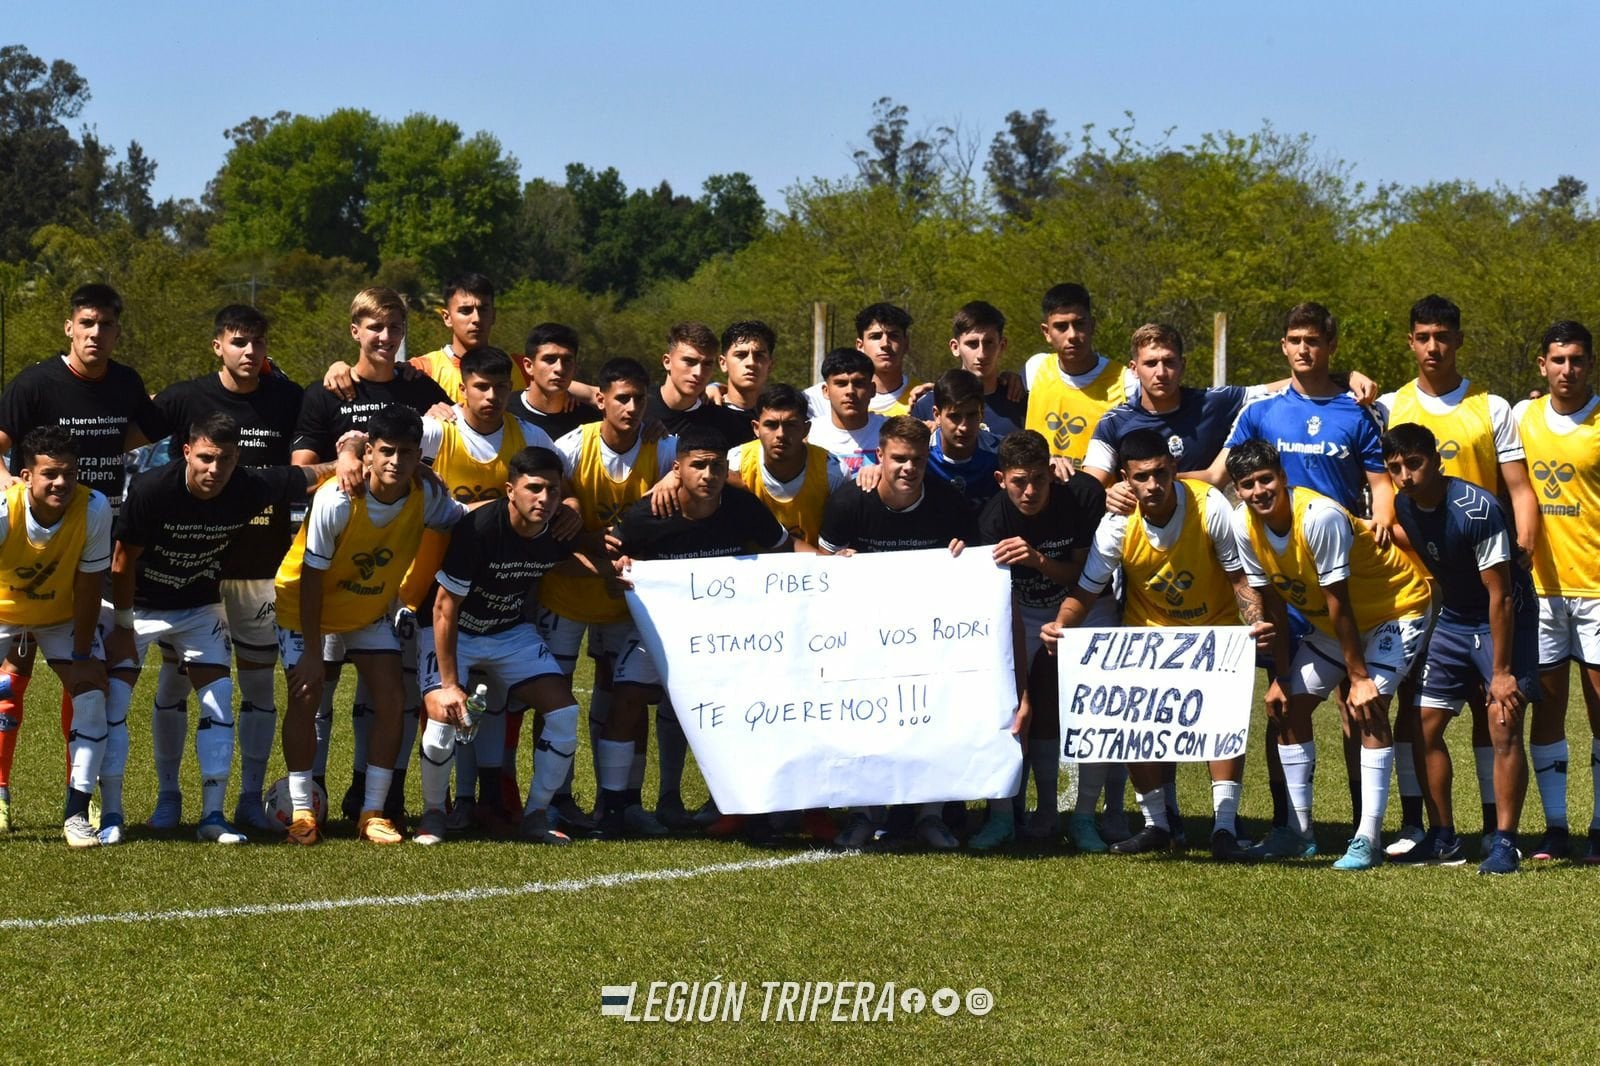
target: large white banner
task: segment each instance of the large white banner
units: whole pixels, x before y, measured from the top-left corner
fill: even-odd
[[[1017,704],[1012,652],[1009,573],[980,548],[953,558],[941,549],[844,557],[795,554],[634,563],[628,603],[720,810],[729,813],[1009,797],[1020,782],[1020,746],[1008,731]]]
[[[1071,762],[1204,761],[1230,758],[1245,753],[1254,698],[1255,642],[1246,626],[1202,628],[1084,628],[1062,631],[1058,651],[1062,760]]]

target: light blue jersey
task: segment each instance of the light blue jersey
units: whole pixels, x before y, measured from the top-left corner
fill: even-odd
[[[1380,428],[1372,415],[1347,394],[1321,398],[1306,397],[1292,387],[1244,408],[1226,442],[1230,449],[1250,439],[1263,439],[1278,449],[1289,486],[1309,488],[1339,503],[1354,514],[1366,515],[1367,507],[1364,495],[1368,473],[1384,473]]]

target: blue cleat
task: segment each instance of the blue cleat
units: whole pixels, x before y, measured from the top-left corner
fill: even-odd
[[[1520,855],[1512,837],[1508,834],[1496,833],[1488,854],[1477,869],[1478,873],[1484,875],[1511,874],[1518,872],[1520,864]]]
[[[247,838],[225,819],[221,811],[214,811],[204,817],[197,827],[197,840],[201,842],[234,845],[247,842]]]
[[[1453,833],[1447,836],[1439,828],[1431,828],[1425,832],[1421,839],[1410,849],[1398,855],[1389,854],[1389,861],[1399,864],[1453,866],[1463,865],[1466,861],[1463,845],[1459,836]]]
[[[1304,858],[1315,856],[1317,852],[1315,841],[1310,837],[1303,837],[1288,826],[1280,826],[1274,828],[1265,841],[1252,850],[1263,859]]]
[[[1372,869],[1381,864],[1384,856],[1381,850],[1365,837],[1357,836],[1349,842],[1346,853],[1332,865],[1334,869],[1351,871]]]
[[[176,830],[181,822],[182,804],[182,792],[159,792],[155,809],[146,823],[149,828],[157,830]]]

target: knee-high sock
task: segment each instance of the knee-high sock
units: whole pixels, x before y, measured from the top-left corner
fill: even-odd
[[[163,661],[158,680],[151,721],[152,748],[159,793],[180,792],[181,766],[188,729],[188,698],[192,685],[179,671],[177,664]]]
[[[1394,743],[1395,772],[1398,784],[1398,791],[1401,798],[1420,797],[1424,794],[1416,771],[1414,757],[1414,746],[1411,741]]]
[[[454,765],[455,773],[455,795],[458,800],[471,799],[475,796],[477,775],[477,765],[476,740],[470,744],[456,744]]]
[[[1034,778],[1038,799],[1037,808],[1045,817],[1052,816],[1057,810],[1057,797],[1059,781],[1060,742],[1054,738],[1028,740],[1026,760]]]
[[[277,735],[277,722],[273,670],[267,669],[239,669],[238,686],[241,698],[239,716],[237,720],[241,775],[240,796],[258,798],[264,787],[267,768]]]
[[[682,779],[688,751],[688,742],[675,711],[665,696],[656,709],[657,740],[659,766],[658,796],[662,799],[680,796]]]
[[[592,692],[589,713],[589,745],[591,753],[591,766],[598,768],[599,763],[598,745],[604,734],[604,728],[609,716],[612,697],[611,691],[597,689]],[[568,771],[567,778],[558,794],[571,794],[572,790],[576,758]]]
[[[1136,793],[1136,801],[1148,826],[1170,831],[1171,827],[1168,818],[1165,790],[1159,786],[1151,791]]]
[[[1313,780],[1315,765],[1315,742],[1298,744],[1279,744],[1279,752],[1290,802],[1290,813],[1289,826],[1303,837],[1309,837],[1312,833],[1312,820]]]
[[[473,744],[475,750],[477,767],[480,771],[491,768],[497,770],[501,767],[504,755],[505,728],[504,723],[505,714],[503,708],[490,707],[485,714]]]
[[[97,785],[102,765],[107,739],[107,715],[106,694],[96,688],[71,697],[73,714],[68,743],[68,752],[71,768],[70,777],[72,790],[91,794]]]
[[[1475,746],[1473,750],[1475,771],[1480,797],[1480,803],[1486,815],[1496,808],[1496,795],[1494,787],[1494,750],[1492,746]],[[1485,832],[1493,832],[1497,822],[1492,818],[1485,818]]]
[[[0,787],[9,787],[11,769],[13,765],[16,746],[24,713],[24,696],[30,677],[3,671],[0,675]]]
[[[394,772],[392,766],[380,766],[370,762],[365,769],[364,779],[364,795],[362,810],[382,812],[386,803]]]
[[[627,789],[631,765],[634,759],[634,743],[630,740],[617,741],[601,739],[597,746],[596,771],[600,789],[618,793]]]
[[[326,778],[329,749],[333,724],[333,706],[337,683],[336,678],[329,678],[324,686],[322,697],[315,715],[314,724],[317,746],[312,769],[313,777],[320,780]]]
[[[234,721],[232,716],[233,686],[231,677],[227,674],[197,691],[201,713],[196,732],[196,752],[202,779],[202,816],[222,812],[232,766],[234,742]]]
[[[1094,816],[1103,789],[1107,792],[1107,812],[1120,809],[1112,805],[1112,792],[1106,788],[1110,765],[1105,763],[1089,763],[1081,762],[1076,764],[1078,769],[1078,785],[1074,808],[1074,814],[1081,815]],[[1120,788],[1116,794],[1120,799]]]
[[[1381,844],[1382,824],[1388,797],[1390,777],[1395,758],[1395,751],[1393,747],[1371,749],[1363,747],[1360,756],[1360,771],[1362,791],[1362,817],[1358,832],[1375,846]]]
[[[443,810],[446,804],[451,768],[455,751],[454,729],[446,723],[430,720],[422,727],[421,754],[421,781],[424,810]]]
[[[310,812],[314,810],[314,771],[291,771],[287,773],[292,809],[296,812]]]
[[[1126,788],[1129,778],[1126,764],[1122,763],[1100,764],[1105,766],[1104,786],[1105,802],[1107,811],[1123,811],[1126,807]]]
[[[112,676],[108,684],[106,715],[107,723],[107,740],[100,771],[102,820],[120,818],[124,813],[123,790],[124,776],[130,748],[130,737],[127,721],[132,699],[132,687],[125,681]]]
[[[406,706],[403,708],[401,723],[402,729],[401,742],[395,765],[397,774],[407,769],[414,750],[416,748],[421,716],[421,704],[420,697],[412,697],[408,687]]]
[[[1214,814],[1214,831],[1226,831],[1237,836],[1236,818],[1242,787],[1238,781],[1212,781],[1212,791]]]
[[[358,677],[352,710],[353,754],[352,771],[353,780],[359,779],[365,772],[369,756],[369,743],[373,719],[370,692],[365,684]]]
[[[545,713],[543,729],[537,742],[533,758],[533,773],[524,811],[530,813],[548,806],[567,774],[577,747],[577,724],[579,708],[575,704]]]
[[[1548,826],[1566,827],[1568,821],[1567,798],[1567,783],[1569,752],[1567,739],[1563,737],[1560,741],[1548,744],[1532,744],[1529,748],[1530,761],[1535,777],[1546,820]]]
[[[1591,755],[1590,764],[1594,801],[1591,818],[1591,828],[1600,827],[1600,738],[1592,738],[1591,743]]]

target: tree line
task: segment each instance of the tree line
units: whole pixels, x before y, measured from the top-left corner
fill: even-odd
[[[923,378],[948,366],[948,320],[963,302],[986,298],[1010,316],[1008,367],[1040,349],[1038,296],[1060,280],[1083,281],[1095,296],[1101,352],[1122,359],[1127,336],[1145,320],[1175,324],[1188,340],[1194,384],[1209,381],[1213,313],[1229,313],[1229,379],[1242,382],[1281,376],[1281,313],[1300,299],[1325,302],[1342,320],[1338,365],[1360,368],[1387,385],[1413,374],[1404,340],[1410,303],[1434,291],[1463,307],[1468,375],[1511,397],[1528,388],[1538,334],[1557,317],[1598,324],[1600,223],[1584,182],[1567,174],[1534,191],[1460,181],[1367,187],[1305,134],[1213,132],[1180,144],[1169,131],[1148,137],[1134,123],[1062,133],[1047,110],[1012,111],[988,144],[962,125],[915,124],[906,104],[878,99],[849,176],[802,180],[768,205],[745,173],[711,175],[693,197],[665,183],[629,190],[615,167],[569,163],[562,182],[520,179],[517,162],[491,134],[423,113],[392,122],[358,109],[249,118],[227,131],[220,167],[199,200],[152,201],[156,162],[134,141],[118,156],[89,128],[69,129],[91,96],[87,82],[67,60],[46,61],[15,45],[0,48],[0,336],[5,376],[58,350],[66,293],[88,279],[121,289],[128,307],[121,353],[154,385],[209,369],[210,316],[223,302],[251,302],[271,316],[273,358],[300,381],[349,353],[347,301],[364,284],[390,284],[426,313],[448,275],[483,270],[500,284],[498,341],[511,348],[539,320],[563,320],[579,330],[585,370],[612,354],[654,357],[671,321],[764,318],[778,331],[777,374],[796,383],[809,377],[812,302],[827,301],[839,311],[834,343],[848,343],[853,310],[886,299],[913,313],[911,366]],[[413,318],[413,351],[440,345],[445,333],[431,314]]]

